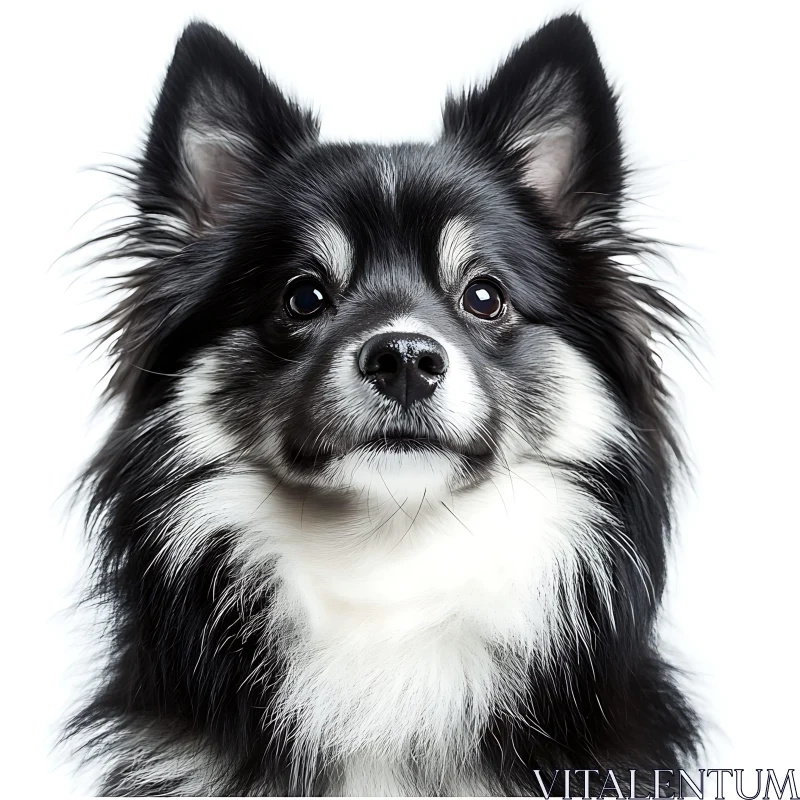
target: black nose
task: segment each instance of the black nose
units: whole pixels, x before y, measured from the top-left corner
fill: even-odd
[[[440,343],[429,337],[420,334],[393,332],[375,335],[363,345],[358,355],[358,363],[361,373],[372,381],[381,392],[407,407],[417,401],[431,396],[447,370],[449,362],[446,351]]]

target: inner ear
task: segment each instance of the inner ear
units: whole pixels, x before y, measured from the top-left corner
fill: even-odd
[[[555,121],[552,127],[532,134],[517,146],[520,163],[520,177],[523,184],[539,193],[550,209],[566,211],[566,199],[569,193],[569,188],[574,179],[580,147],[581,132],[577,120]]]
[[[187,178],[191,183],[191,191],[195,198],[194,223],[198,228],[219,222],[223,208],[236,200],[239,185],[246,179],[248,162],[254,154],[248,153],[245,142],[236,140],[235,134],[223,129],[215,130],[187,127],[182,136],[181,147]]]

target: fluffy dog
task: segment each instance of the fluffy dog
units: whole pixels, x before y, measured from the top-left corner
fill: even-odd
[[[118,272],[118,301],[100,325],[114,360],[107,393],[119,410],[117,422],[83,479],[96,566],[94,596],[109,604],[112,652],[98,690],[67,731],[104,765],[102,794],[538,794],[558,769],[678,768],[697,746],[699,725],[657,648],[655,625],[664,583],[674,484],[682,463],[670,397],[652,348],[657,341],[681,342],[687,319],[665,293],[630,267],[654,248],[622,224],[627,180],[616,105],[587,26],[573,15],[552,20],[514,51],[486,84],[446,101],[439,141],[389,146],[320,143],[315,117],[287,97],[231,41],[207,24],[191,23],[177,43],[141,157],[127,176],[135,213],[107,238],[107,257],[136,265]]]

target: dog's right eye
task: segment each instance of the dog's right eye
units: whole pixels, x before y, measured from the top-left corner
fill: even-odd
[[[285,299],[285,307],[288,314],[296,318],[308,318],[315,315],[328,306],[329,301],[321,284],[317,281],[310,279],[301,279],[291,283],[287,289]]]

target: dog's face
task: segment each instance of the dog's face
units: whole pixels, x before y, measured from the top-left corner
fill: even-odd
[[[237,317],[219,339],[213,382],[218,416],[244,447],[287,482],[360,492],[375,483],[373,491],[441,493],[485,479],[493,470],[530,455],[591,456],[589,440],[572,452],[552,453],[553,437],[575,436],[575,392],[596,393],[587,399],[601,416],[607,408],[597,378],[559,332],[559,310],[570,302],[564,295],[565,271],[545,229],[521,216],[503,185],[453,149],[420,146],[394,150],[321,147],[299,156],[279,179],[240,207],[225,234],[232,242],[220,287],[212,296],[218,317],[237,306]],[[247,285],[239,304],[226,288]],[[596,426],[610,422],[598,415]]]
[[[162,395],[158,376],[194,371],[193,388],[214,420],[215,436],[284,483],[335,492],[446,493],[483,481],[527,458],[589,464],[625,436],[619,404],[628,392],[618,358],[634,344],[646,373],[646,318],[619,289],[602,247],[614,225],[622,184],[621,154],[614,101],[585,28],[565,19],[545,28],[516,52],[485,87],[446,104],[444,136],[436,143],[387,147],[319,143],[315,123],[279,92],[242,53],[212,28],[191,26],[180,42],[163,91],[137,181],[137,202],[142,213],[134,234],[158,257],[123,308],[120,345],[138,369],[120,368],[117,378],[145,405]]]

